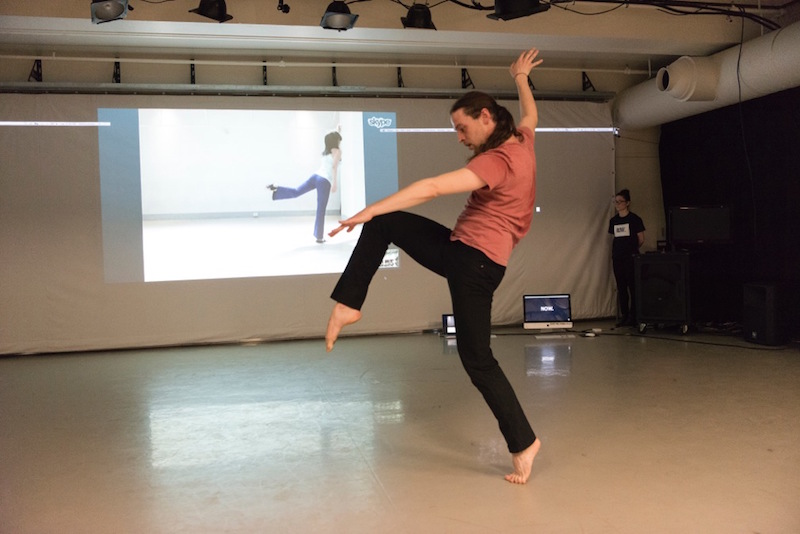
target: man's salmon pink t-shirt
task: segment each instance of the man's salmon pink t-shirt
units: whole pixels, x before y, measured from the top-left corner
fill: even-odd
[[[536,163],[534,148],[534,133],[528,128],[519,128],[523,138],[521,142],[507,142],[496,148],[487,151],[475,157],[467,164],[467,168],[481,178],[488,185],[472,192],[463,211],[458,218],[450,240],[458,240],[483,252],[495,262],[503,266],[507,265],[513,248],[529,230],[532,218],[535,197]]]

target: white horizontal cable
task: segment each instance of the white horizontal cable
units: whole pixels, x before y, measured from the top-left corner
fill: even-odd
[[[111,122],[88,122],[50,121],[0,121],[0,126],[16,126],[39,127],[104,127],[111,126]]]

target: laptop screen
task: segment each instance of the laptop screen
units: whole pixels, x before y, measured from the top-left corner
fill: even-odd
[[[545,294],[541,295],[523,295],[524,328],[568,328],[572,327],[572,322],[570,298],[570,294]]]
[[[448,336],[455,336],[456,332],[456,329],[454,317],[452,314],[442,314],[442,331],[443,335]]]

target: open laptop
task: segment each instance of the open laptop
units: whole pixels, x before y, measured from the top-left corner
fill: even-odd
[[[526,329],[545,330],[556,329],[567,329],[572,328],[571,303],[569,294],[529,294],[523,296],[523,313],[524,321],[522,326]]]
[[[454,338],[456,334],[456,328],[454,316],[453,314],[442,314],[442,335],[449,338]]]

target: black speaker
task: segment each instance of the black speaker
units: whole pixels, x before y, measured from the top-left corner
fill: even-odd
[[[784,339],[779,318],[779,310],[778,291],[776,285],[748,283],[743,286],[743,302],[742,325],[744,339],[751,342],[767,345],[780,345],[784,343]]]
[[[690,322],[689,289],[689,255],[684,253],[655,253],[636,256],[634,261],[636,296],[636,317],[639,324],[654,323],[677,323],[687,326]]]

